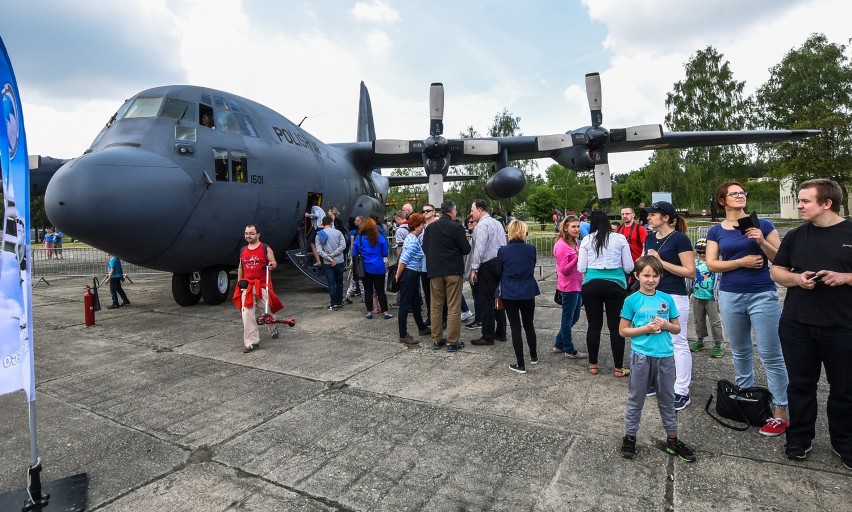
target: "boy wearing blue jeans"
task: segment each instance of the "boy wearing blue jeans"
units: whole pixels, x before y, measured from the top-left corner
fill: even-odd
[[[622,457],[632,459],[636,454],[636,438],[640,424],[641,413],[649,386],[654,386],[657,391],[657,401],[663,425],[666,431],[666,452],[675,455],[688,462],[694,462],[696,457],[690,447],[677,438],[677,419],[674,403],[675,362],[672,335],[680,332],[679,315],[674,300],[670,295],[656,290],[664,270],[660,259],[655,256],[641,256],[635,263],[634,274],[640,285],[640,289],[625,299],[621,315],[619,335],[631,338],[631,372],[629,378],[629,392],[626,413],[626,432],[621,448]]]

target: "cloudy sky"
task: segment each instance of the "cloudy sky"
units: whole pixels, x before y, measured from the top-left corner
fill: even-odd
[[[309,115],[302,127],[327,143],[355,140],[359,83],[363,79],[370,91],[379,138],[425,138],[428,134],[428,92],[430,82],[445,83],[445,134],[453,137],[470,125],[484,134],[496,114],[504,109],[521,118],[521,130],[527,135],[561,133],[590,123],[583,76],[593,70],[602,74],[604,127],[612,128],[665,121],[664,95],[684,76],[684,64],[695,51],[712,45],[729,60],[736,79],[745,81],[748,94],[768,79],[768,69],[815,31],[824,33],[832,43],[846,43],[851,36],[852,4],[831,0],[646,0],[631,2],[612,0],[560,0],[534,1],[480,0],[422,2],[385,0],[123,0],[32,0],[10,2],[2,9],[0,32],[16,72],[23,103],[29,153],[68,158],[81,154],[124,100],[146,88],[169,84],[195,84],[225,90],[263,103],[296,122]],[[610,155],[614,172],[633,170],[644,163],[650,152]]]

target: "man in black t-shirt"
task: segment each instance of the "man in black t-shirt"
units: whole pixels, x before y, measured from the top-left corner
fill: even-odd
[[[826,410],[832,447],[847,469],[852,470],[852,374],[849,370],[852,366],[852,221],[844,220],[839,214],[842,191],[837,183],[826,179],[817,179],[801,183],[797,207],[806,223],[788,233],[783,239],[770,272],[774,281],[788,288],[779,327],[779,334],[789,379],[788,392],[790,424],[786,431],[786,456],[792,460],[804,460],[811,449],[817,414],[817,387],[823,365],[830,388]]]

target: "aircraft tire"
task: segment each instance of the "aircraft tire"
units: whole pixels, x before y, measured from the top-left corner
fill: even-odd
[[[200,284],[191,282],[192,274],[186,273],[175,273],[172,277],[172,291],[175,302],[179,305],[185,307],[197,304],[201,298]]]
[[[213,267],[215,268],[206,269],[201,272],[201,296],[207,305],[219,305],[226,301],[229,297],[228,290],[229,292],[230,282],[228,270],[222,267]]]

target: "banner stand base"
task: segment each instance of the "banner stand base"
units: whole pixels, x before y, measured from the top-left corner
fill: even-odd
[[[42,499],[37,503],[32,503],[26,488],[20,489],[0,495],[0,511],[15,511],[19,510],[23,512],[36,511],[54,511],[81,512],[86,510],[87,505],[88,473],[82,473],[44,484],[40,492]]]

